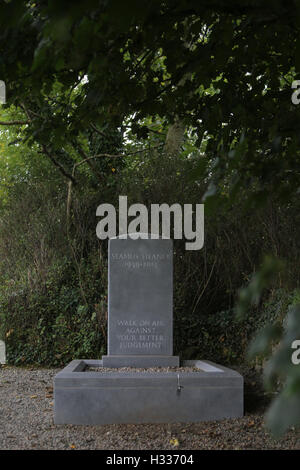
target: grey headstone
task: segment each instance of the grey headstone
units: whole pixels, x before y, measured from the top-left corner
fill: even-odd
[[[108,323],[108,355],[103,357],[103,365],[112,367],[131,366],[149,367],[153,365],[158,366],[179,365],[179,358],[173,355],[173,242],[169,239],[150,239],[150,234],[148,239],[115,238],[109,240]]]
[[[1,340],[0,341],[0,364],[5,364],[6,362],[6,357],[5,346],[5,342]]]

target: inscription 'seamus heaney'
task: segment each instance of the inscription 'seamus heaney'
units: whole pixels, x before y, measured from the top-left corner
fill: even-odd
[[[163,253],[154,254],[156,253],[148,254],[129,253],[123,252],[125,253],[111,253],[111,260],[120,262],[121,266],[131,269],[146,268],[158,268],[158,262],[171,259],[171,254],[161,254]]]
[[[118,320],[117,323],[120,334],[117,334],[117,338],[120,342],[119,346],[121,350],[132,349],[155,349],[159,350],[162,349],[165,338],[163,334],[161,334],[161,329],[165,326],[163,321],[153,321],[143,320],[139,321],[133,320]]]

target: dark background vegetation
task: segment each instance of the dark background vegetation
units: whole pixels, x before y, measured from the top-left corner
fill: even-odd
[[[26,174],[26,182],[21,179],[6,189],[6,204],[2,207],[0,228],[1,278],[0,296],[1,308],[1,334],[6,340],[9,363],[18,364],[37,364],[62,366],[74,358],[99,357],[106,352],[107,292],[107,241],[97,240],[95,229],[99,219],[95,215],[98,204],[105,201],[115,202],[118,208],[118,194],[127,194],[130,202],[135,202],[134,187],[137,177],[147,181],[147,189],[141,192],[138,202],[154,201],[200,203],[202,190],[190,191],[188,186],[184,186],[183,194],[178,194],[178,184],[182,183],[180,174],[173,188],[164,182],[158,194],[159,176],[154,179],[146,165],[131,169],[132,162],[117,169],[105,162],[106,181],[110,182],[100,189],[94,186],[92,177],[86,175],[84,187],[73,196],[72,226],[68,237],[66,223],[66,211],[67,191],[64,183],[58,179],[50,180],[51,163],[42,162],[46,177],[35,179],[33,174]],[[297,257],[300,241],[296,234],[299,229],[298,201],[291,207],[279,207],[270,201],[268,205],[256,211],[246,209],[239,203],[215,211],[214,215],[205,217],[205,245],[201,251],[185,251],[185,241],[174,240],[174,350],[184,359],[201,357],[227,364],[245,362],[247,349],[255,333],[269,322],[286,315],[288,305],[300,296]],[[273,253],[286,259],[287,267],[284,274],[278,277],[257,306],[251,308],[243,319],[237,318],[234,308],[239,288],[247,285],[252,275],[260,266],[264,255]],[[154,155],[157,173],[164,178],[164,172],[158,170],[161,161]],[[37,172],[41,161],[36,160]]]

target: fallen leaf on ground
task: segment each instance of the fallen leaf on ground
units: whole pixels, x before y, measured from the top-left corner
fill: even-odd
[[[173,438],[170,440],[170,444],[174,446],[174,447],[178,447],[179,446],[179,442],[177,438]]]

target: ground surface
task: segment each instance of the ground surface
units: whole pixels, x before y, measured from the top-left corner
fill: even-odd
[[[243,418],[193,424],[152,424],[89,426],[53,425],[53,377],[59,371],[54,369],[30,369],[11,367],[0,368],[0,449],[87,449],[132,450],[150,449],[154,450],[235,449],[300,449],[300,432],[291,431],[279,441],[274,440],[266,430],[263,421],[263,414],[265,403],[255,375],[248,374],[246,378],[245,397],[246,414]]]

